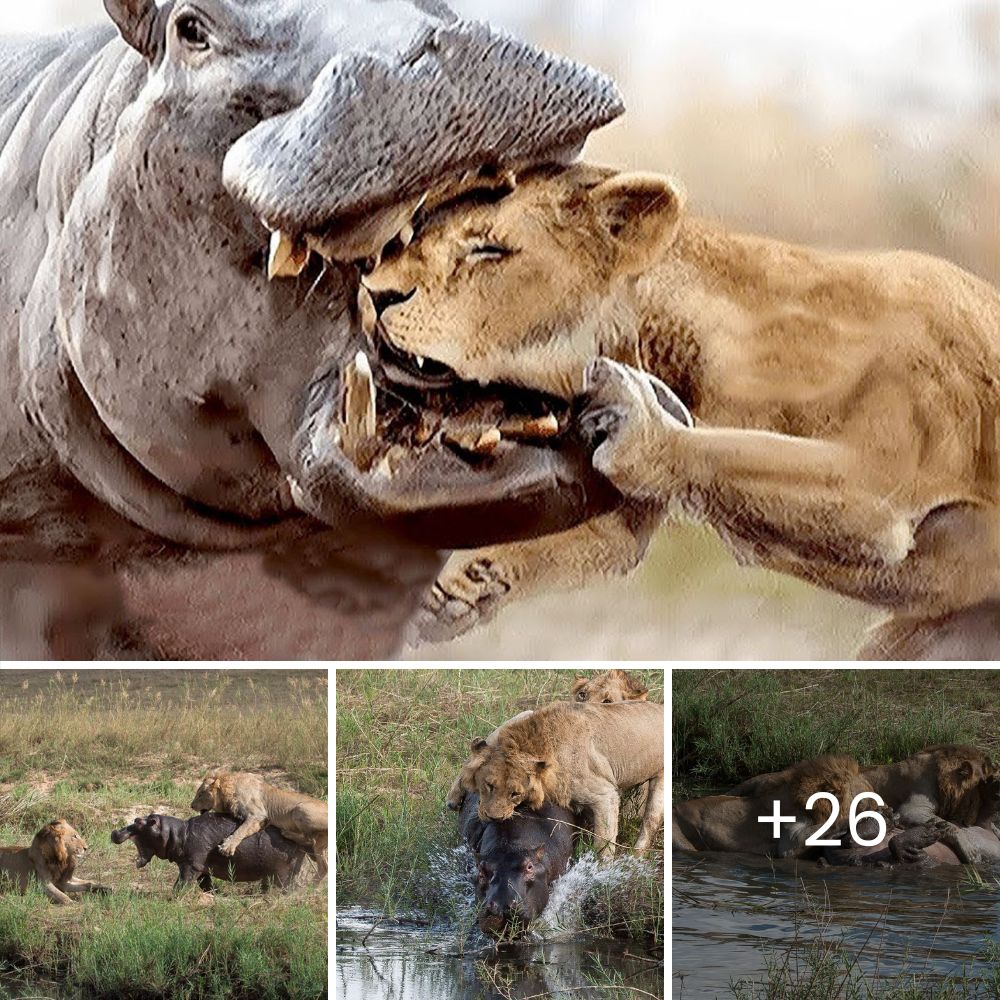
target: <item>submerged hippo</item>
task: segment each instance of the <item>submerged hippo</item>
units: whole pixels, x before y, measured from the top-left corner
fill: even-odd
[[[410,230],[413,211],[448,196],[451,184],[494,186],[520,164],[569,159],[592,131],[624,110],[614,84],[596,72],[455,16],[438,0],[103,0],[110,20],[93,28],[34,39],[0,39],[0,468],[0,658],[101,656],[123,642],[148,654],[241,658],[386,656],[394,654],[423,592],[430,587],[448,549],[559,530],[619,500],[569,445],[506,441],[489,454],[450,445],[421,415],[457,417],[489,400],[493,419],[505,403],[497,388],[459,385],[398,350],[387,359],[368,312],[356,310],[360,262]],[[509,405],[536,406],[526,391]]]
[[[121,844],[130,839],[134,842],[137,852],[136,868],[144,868],[153,857],[177,863],[179,875],[174,888],[179,889],[196,881],[203,890],[212,891],[212,877],[237,882],[259,881],[266,892],[273,884],[284,889],[292,885],[303,863],[305,851],[301,846],[284,838],[276,828],[269,826],[243,840],[231,858],[221,854],[217,846],[237,829],[239,822],[227,816],[209,813],[186,820],[159,814],[136,818],[128,826],[111,832],[112,843]]]
[[[470,794],[464,801],[460,817],[460,831],[474,853],[478,864],[477,897],[480,902],[479,926],[486,933],[499,936],[514,922],[522,929],[543,911],[548,902],[552,883],[565,872],[572,854],[576,821],[572,812],[546,801],[539,811],[520,807],[511,819],[504,821],[482,821],[478,814],[478,794]]]
[[[848,830],[842,830],[831,839],[840,839],[842,847],[824,847],[820,861],[835,865],[867,865],[924,869],[942,864],[955,865],[964,863],[953,849],[941,840],[955,830],[952,824],[937,817],[921,825],[903,829],[892,818],[891,810],[879,810],[890,815],[885,836],[874,845],[862,846],[853,841]],[[992,821],[1000,806],[1000,775],[993,775],[983,781],[975,793],[978,799],[978,815],[973,825],[961,827],[963,840],[974,863],[1000,864],[1000,838]],[[862,837],[869,839],[878,834],[868,819],[869,826],[859,831]]]

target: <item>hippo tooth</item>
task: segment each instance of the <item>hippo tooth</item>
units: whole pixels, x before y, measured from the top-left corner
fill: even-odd
[[[525,439],[550,439],[557,436],[560,431],[559,421],[552,413],[541,417],[514,421],[505,422],[501,428],[504,435]]]
[[[358,290],[357,302],[361,328],[365,336],[370,339],[374,336],[378,320],[377,311],[371,294],[365,285],[361,283]]]
[[[285,232],[279,230],[271,234],[268,263],[268,277],[270,281],[276,278],[298,277],[307,266],[310,252],[308,246],[302,241],[297,240]]]
[[[352,362],[348,363],[343,372],[344,391],[343,412],[341,427],[341,449],[360,468],[366,458],[365,452],[369,450],[376,436],[377,424],[376,389],[369,360],[364,351],[359,351]]]
[[[401,230],[399,234],[399,239],[403,247],[405,248],[410,246],[414,238],[415,233],[413,225],[411,223],[407,223]]]
[[[445,442],[454,447],[469,454],[480,455],[488,455],[495,451],[502,440],[502,435],[498,427],[492,427],[484,430],[480,429],[447,431],[443,435]]]

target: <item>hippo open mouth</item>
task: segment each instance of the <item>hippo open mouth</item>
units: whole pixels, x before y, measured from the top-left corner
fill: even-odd
[[[539,161],[556,162],[574,157],[589,133],[622,113],[621,97],[613,83],[595,71],[542,51],[488,27],[457,20],[429,27],[405,53],[347,55],[330,63],[301,107],[261,123],[227,153],[224,174],[228,190],[251,208],[270,230],[269,277],[308,280],[325,265],[339,269],[377,253],[394,239],[406,240],[414,212],[441,193]],[[464,548],[561,530],[616,505],[621,497],[593,470],[586,450],[572,433],[568,403],[508,387],[465,383],[445,366],[395,349],[379,331],[375,309],[360,297],[354,342],[314,375],[294,449],[297,471],[290,485],[295,505],[332,524],[330,496],[360,497],[350,513],[367,513],[439,548]],[[390,109],[372,129],[371,103]]]

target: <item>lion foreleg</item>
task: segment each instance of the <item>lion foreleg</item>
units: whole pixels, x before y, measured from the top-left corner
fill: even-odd
[[[659,505],[636,502],[610,514],[595,518],[569,530],[537,539],[453,554],[423,602],[413,626],[415,642],[438,642],[450,640],[492,620],[503,607],[536,594],[554,590],[574,590],[606,578],[626,575],[636,568],[645,553],[652,534],[664,518]]]
[[[100,883],[86,880],[70,879],[62,882],[59,887],[67,894],[77,894],[86,893],[109,894],[113,891],[111,888]]]
[[[263,829],[267,822],[267,815],[254,813],[247,816],[236,830],[219,845],[219,852],[226,856],[232,856],[243,841]]]

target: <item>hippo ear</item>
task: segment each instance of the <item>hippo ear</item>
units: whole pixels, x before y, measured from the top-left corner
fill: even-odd
[[[158,10],[155,0],[104,0],[105,9],[120,31],[122,38],[148,60],[152,60],[157,53],[158,43],[154,30],[157,22]]]

